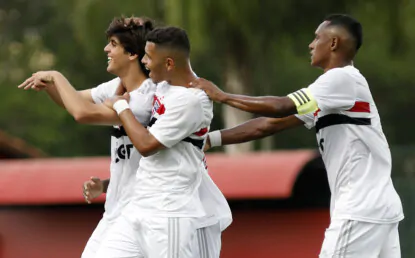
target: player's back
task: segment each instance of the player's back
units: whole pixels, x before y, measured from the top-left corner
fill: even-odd
[[[379,114],[366,80],[357,69],[351,66],[329,70],[324,76],[345,76],[347,84],[342,87],[348,87],[346,95],[341,89],[326,95],[333,98],[329,100],[319,100],[318,89],[313,89],[316,94],[320,109],[315,114],[315,125],[317,133],[317,139],[324,162],[327,170],[329,183],[332,194],[332,217],[359,220],[377,223],[387,223],[399,221],[403,218],[401,203],[392,183],[391,176],[391,156],[388,144],[382,129]],[[342,108],[333,108],[331,101]],[[319,87],[318,83],[309,87]],[[345,104],[343,106],[339,105],[343,100]],[[349,103],[352,96],[353,103]]]
[[[141,214],[149,213],[164,216],[200,217],[205,214],[197,191],[202,179],[203,160],[204,156],[203,149],[213,114],[213,104],[203,91],[177,86],[172,86],[164,82],[158,85],[154,101],[152,116],[148,130],[165,148],[150,156],[142,158],[140,162],[140,167],[137,173],[137,181],[134,202]]]
[[[129,202],[132,195],[135,179],[135,174],[139,166],[141,155],[133,145],[122,126],[113,126],[111,134],[111,152],[110,175],[110,183],[108,187],[106,198],[104,215],[108,220],[112,220],[118,216],[125,205]],[[144,125],[149,124],[153,98],[156,89],[156,85],[151,80],[147,79],[136,89],[130,92],[130,99],[129,106],[137,120]],[[114,96],[117,88],[120,82],[120,78],[116,78],[93,89],[91,93],[95,102],[100,103],[106,99]]]

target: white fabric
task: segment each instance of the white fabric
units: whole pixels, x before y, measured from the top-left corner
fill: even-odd
[[[110,176],[110,183],[107,190],[104,217],[108,220],[113,220],[120,215],[122,209],[129,201],[132,195],[135,178],[135,174],[138,168],[141,156],[135,148],[127,136],[121,136],[118,138],[112,135],[111,140],[111,153]],[[140,87],[130,93],[130,100],[129,104],[131,109],[137,120],[144,125],[147,125],[149,122],[154,94],[157,86],[149,79],[144,81]],[[113,96],[120,82],[118,77],[91,90],[92,97],[96,103],[100,103]],[[118,130],[120,126],[114,126],[114,130]]]
[[[91,94],[92,98],[95,103],[101,103],[105,101],[106,99],[114,96],[117,89],[121,81],[122,80],[118,77],[103,83],[91,89]]]
[[[221,134],[220,130],[216,130],[216,131],[211,132],[207,135],[209,135],[210,146],[213,147],[221,146],[222,145],[222,141]]]
[[[367,82],[357,69],[352,66],[331,69],[319,77],[309,88],[319,107],[319,111],[313,114],[297,115],[299,119],[303,120],[307,128],[311,128],[317,125],[320,127],[326,123],[317,133],[317,140],[328,175],[328,179],[331,192],[331,218],[355,220],[376,223],[396,223],[404,218],[401,201],[393,185],[391,178],[391,155],[387,141],[383,133],[378,112]],[[352,118],[354,122],[360,119],[370,119],[370,125],[357,125],[352,123],[327,125],[328,120],[335,117]],[[365,111],[361,109],[350,110],[359,102],[365,102],[371,111]]]
[[[124,216],[120,216],[108,232],[99,249],[96,256],[98,258],[188,258],[219,258],[220,250],[220,230],[218,224],[212,226],[208,228],[199,229],[197,226],[197,218],[144,217],[137,218],[133,221],[130,221]]]
[[[97,226],[90,237],[87,243],[81,256],[81,258],[95,258],[96,254],[100,247],[102,242],[113,222],[109,221],[104,217],[99,221],[99,222]]]
[[[127,100],[123,99],[121,100],[116,101],[113,105],[114,110],[116,111],[119,116],[120,114],[120,113],[127,109],[129,109],[129,102],[128,104]]]
[[[142,158],[137,173],[137,182],[133,199],[128,208],[124,213],[128,216],[144,216],[148,215],[155,216],[178,217],[202,217],[207,215],[200,199],[198,191],[202,178],[202,166],[204,155],[203,151],[191,143],[183,140],[189,137],[202,143],[206,140],[207,134],[213,114],[213,103],[203,91],[177,86],[172,86],[164,82],[158,85],[151,119],[156,122],[149,128],[149,132],[166,148],[150,156]]]
[[[322,258],[330,258],[334,257],[345,258],[401,258],[399,235],[398,232],[398,223],[386,224],[379,224],[348,220],[333,220],[325,233],[325,237],[319,257]]]
[[[199,188],[199,196],[203,204],[206,215],[199,220],[200,224],[200,227],[206,227],[218,223],[221,231],[223,231],[231,224],[233,220],[231,210],[227,201],[222,192],[221,192],[208,173],[207,169],[202,169],[202,179],[201,184]]]

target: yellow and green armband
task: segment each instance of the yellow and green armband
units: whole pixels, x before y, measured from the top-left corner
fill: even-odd
[[[303,88],[288,95],[287,97],[289,97],[295,104],[299,115],[302,115],[316,111],[318,108],[317,103],[313,96],[308,88]]]

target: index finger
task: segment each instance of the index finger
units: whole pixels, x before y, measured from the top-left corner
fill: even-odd
[[[24,88],[25,90],[28,89],[28,85],[30,85],[30,84],[34,79],[33,77],[29,77],[29,78],[24,81],[24,82],[19,85],[18,84],[18,88]]]

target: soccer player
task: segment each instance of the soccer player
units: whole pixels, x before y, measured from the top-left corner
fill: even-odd
[[[230,210],[223,196],[207,175],[204,160],[203,148],[213,114],[213,104],[203,91],[188,88],[189,83],[197,78],[190,65],[190,44],[185,30],[174,27],[156,28],[148,34],[145,55],[142,61],[150,72],[149,75],[153,82],[158,84],[150,124],[147,129],[134,118],[126,100],[121,97],[105,102],[116,110],[129,137],[136,148],[143,156],[138,170],[134,196],[114,225],[98,252],[97,257],[103,258],[130,257],[138,258],[199,257],[219,257],[221,232],[230,222]]]
[[[211,82],[201,79],[194,81],[193,85],[206,91],[211,99],[250,112],[270,117],[283,117],[281,118],[257,118],[230,129],[212,132],[209,136],[211,146],[239,143],[262,138],[293,127],[304,125],[308,128],[315,127],[319,149],[326,167],[331,194],[331,221],[321,248],[320,257],[400,258],[400,248],[398,232],[398,223],[404,218],[401,201],[393,185],[391,178],[391,156],[388,144],[382,129],[378,111],[365,78],[353,65],[353,59],[362,43],[362,27],[358,21],[346,15],[329,15],[317,28],[314,39],[309,46],[311,53],[311,64],[324,70],[323,74],[312,84],[285,97],[253,97],[229,94],[222,91]]]
[[[135,119],[146,125],[149,123],[153,99],[156,86],[148,77],[148,73],[141,61],[144,55],[145,40],[146,36],[153,28],[153,24],[150,20],[136,17],[128,18],[121,17],[113,19],[106,32],[108,43],[104,49],[108,56],[108,72],[119,77],[91,89],[77,92],[69,83],[63,75],[58,72],[38,72],[18,87],[34,88],[38,90],[46,87],[46,91],[54,101],[65,108],[79,123],[114,125],[111,137],[111,149],[110,180],[101,180],[97,178],[92,178],[84,184],[84,195],[88,202],[106,191],[105,211],[101,220],[89,240],[82,255],[83,258],[95,257],[98,248],[110,226],[119,215],[123,207],[128,203],[132,193],[132,187],[135,181],[135,173],[138,167],[141,156],[127,136],[115,111],[102,103],[106,99],[112,97],[116,94],[117,88],[123,92],[124,88],[118,88],[121,83],[129,93],[131,109]]]

